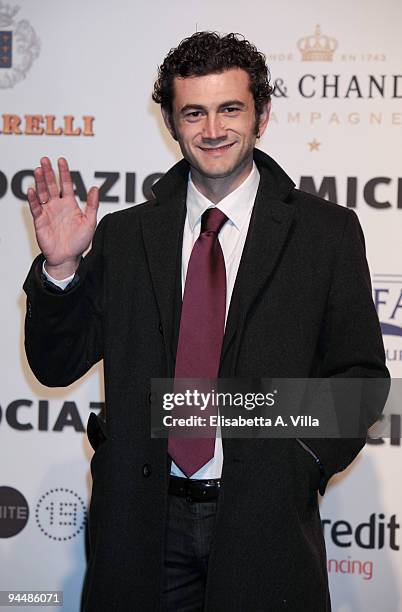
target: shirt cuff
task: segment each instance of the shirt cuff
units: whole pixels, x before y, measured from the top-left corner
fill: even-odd
[[[49,275],[45,268],[45,266],[46,260],[45,260],[42,265],[42,273],[47,280],[58,287],[62,290],[64,290],[74,278],[75,274],[70,275],[70,276],[60,280],[56,279]]]

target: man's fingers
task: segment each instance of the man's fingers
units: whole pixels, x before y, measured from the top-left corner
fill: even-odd
[[[70,196],[74,196],[74,190],[70,172],[68,164],[65,158],[58,158],[58,165],[59,171],[61,192],[63,196],[65,195]]]
[[[46,203],[50,198],[47,188],[42,167],[37,167],[34,171],[35,184],[37,197],[40,203]]]
[[[60,191],[58,186],[56,180],[49,158],[43,157],[40,161],[47,189],[51,197],[59,197]]]
[[[38,218],[42,213],[42,209],[37,197],[35,190],[32,188],[28,188],[27,195],[29,205],[31,213],[34,219]]]
[[[93,222],[96,222],[97,211],[99,206],[99,192],[97,187],[91,187],[88,193],[86,206],[85,213],[88,219]]]

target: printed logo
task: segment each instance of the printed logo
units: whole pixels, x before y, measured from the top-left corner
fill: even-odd
[[[28,503],[23,494],[14,488],[6,486],[2,486],[0,489],[0,538],[7,538],[15,536],[22,531],[28,522],[29,514],[29,508]]]
[[[327,562],[328,574],[352,575],[365,580],[372,580],[375,575],[377,557],[372,557],[372,551],[384,550],[388,552],[393,551],[399,553],[400,548],[399,539],[400,524],[395,513],[388,517],[383,513],[372,513],[365,521],[355,524],[343,519],[322,519],[322,525],[327,546],[330,546]],[[343,558],[335,557],[331,558],[332,554],[340,553],[342,549],[352,554]]]
[[[52,401],[52,406],[50,406],[50,401],[42,399],[37,402],[26,398],[20,398],[12,401],[2,409],[0,405],[0,424],[3,412],[4,414],[4,424],[16,431],[26,432],[37,431],[46,432],[50,431],[58,433],[66,431],[74,431],[78,433],[84,433],[86,429],[85,424],[88,419],[88,415],[84,408],[80,406],[77,402],[69,400],[65,401],[58,407]],[[91,412],[93,410],[100,411],[104,410],[104,402],[90,401],[88,407]]]
[[[386,356],[388,362],[398,362],[402,361],[402,345],[400,341],[402,337],[402,274],[391,273],[389,274],[373,274],[373,295],[374,301],[381,324],[381,328],[386,348]]]
[[[71,540],[82,532],[86,523],[87,514],[86,505],[79,495],[70,489],[60,487],[49,490],[41,496],[36,506],[35,513],[36,523],[43,535],[52,540],[59,541],[64,541]]]
[[[274,105],[270,117],[271,126],[295,126],[304,125],[313,131],[305,142],[305,147],[309,154],[317,155],[325,149],[325,141],[329,134],[328,130],[338,130],[339,126],[367,125],[375,129],[380,125],[392,126],[400,130],[402,118],[399,102],[402,98],[402,75],[396,71],[387,71],[384,63],[390,59],[384,51],[376,46],[379,41],[367,40],[370,47],[348,50],[346,41],[342,42],[324,30],[319,24],[308,34],[290,41],[283,37],[281,39],[282,48],[270,48],[266,55],[268,64],[271,68],[274,99],[284,99],[291,104]],[[287,68],[287,63],[297,63],[298,67],[291,70]],[[383,104],[384,100],[393,101],[392,106]],[[299,103],[307,100],[312,103],[307,106]],[[347,65],[353,67],[351,72],[345,69]],[[317,130],[321,128],[326,131],[321,135]],[[353,106],[342,103],[347,99]],[[339,100],[341,104],[334,103]]]
[[[333,55],[338,46],[338,43],[336,39],[328,36],[321,33],[321,29],[318,24],[313,35],[307,36],[298,40],[297,46],[301,54],[302,61],[333,61]]]
[[[15,17],[19,10],[18,6],[12,7],[0,0],[0,89],[12,88],[17,83],[25,78],[35,59],[39,56],[40,50],[40,41],[33,28],[27,20],[22,20],[15,22]]]

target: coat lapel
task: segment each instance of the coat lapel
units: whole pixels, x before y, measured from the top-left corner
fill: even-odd
[[[166,344],[169,375],[173,376],[173,368],[181,309],[181,264],[183,231],[186,212],[186,203],[188,166],[186,162],[181,161],[172,168],[152,189],[157,200],[145,210],[142,216],[142,228],[145,248],[151,277],[160,314],[162,329]]]
[[[285,200],[294,185],[287,175],[267,156],[256,149],[255,158],[261,177],[248,232],[231,300],[226,327],[221,359],[223,361],[229,347],[236,337],[237,341],[232,362],[232,371],[234,369],[243,327],[250,309],[254,302],[274,271],[286,242],[292,224],[295,208],[292,204],[287,204]]]

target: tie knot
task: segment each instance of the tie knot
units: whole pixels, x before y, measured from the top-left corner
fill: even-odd
[[[222,228],[224,224],[228,219],[226,215],[218,208],[214,207],[208,209],[203,213],[201,221],[201,233],[210,231],[218,234]]]

